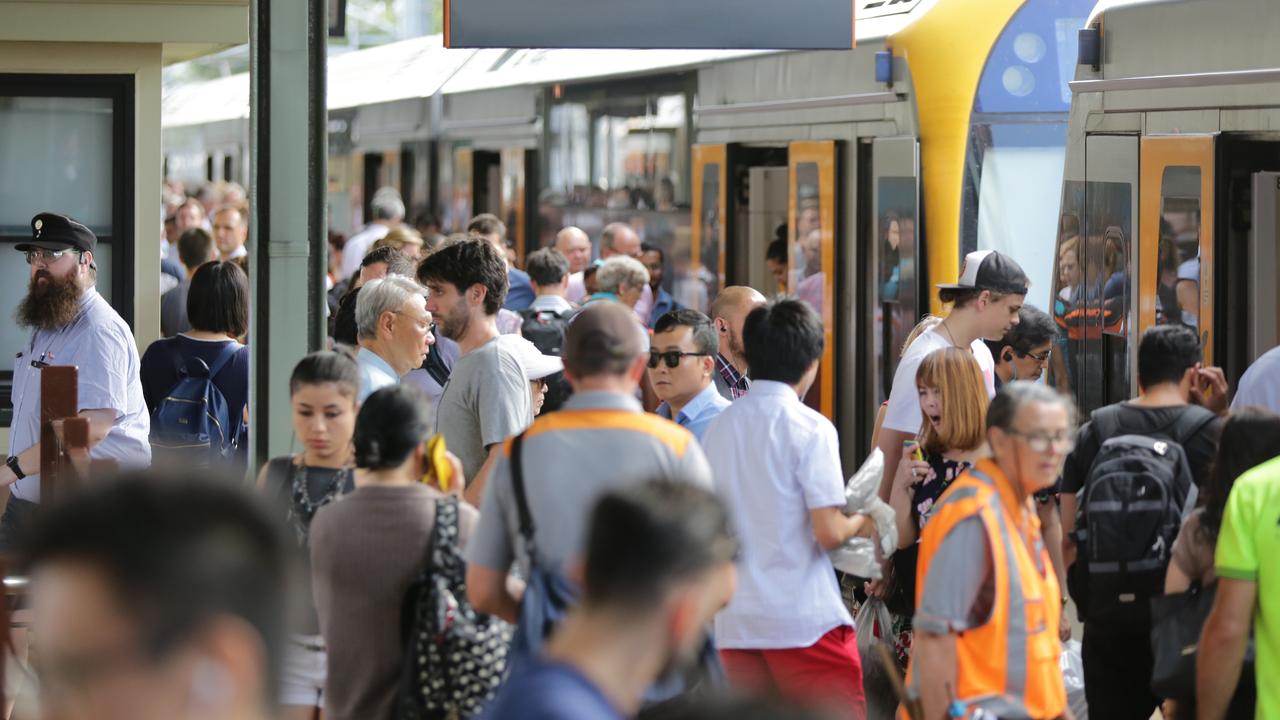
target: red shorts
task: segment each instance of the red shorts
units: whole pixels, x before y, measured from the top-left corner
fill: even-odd
[[[854,629],[849,626],[841,626],[831,630],[810,647],[785,649],[721,649],[721,656],[731,685],[752,692],[776,693],[790,700],[807,704],[818,704],[836,709],[842,716],[863,720],[866,716],[866,704],[862,681],[862,669]]]

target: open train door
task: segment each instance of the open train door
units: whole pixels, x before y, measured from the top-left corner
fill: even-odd
[[[1280,344],[1280,172],[1257,172],[1252,175],[1252,217],[1249,236],[1249,271],[1248,276],[1249,318],[1246,362],[1250,364],[1265,352]]]
[[[861,423],[861,436],[869,443],[877,411],[888,398],[903,347],[927,302],[927,294],[921,292],[923,286],[919,223],[919,144],[915,137],[874,138],[870,143],[870,187],[862,188],[862,196],[871,201],[863,211],[863,232],[859,250],[862,261],[854,277],[861,292],[859,306],[867,309],[859,320],[862,354],[859,376],[862,380],[855,395]]]
[[[532,234],[532,225],[528,209],[536,206],[536,194],[532,180],[538,177],[536,150],[517,147],[506,147],[500,151],[500,208],[497,214],[507,227],[507,239],[516,253],[518,266],[523,267],[527,253],[538,248],[538,238]]]
[[[1214,364],[1214,238],[1215,136],[1210,135],[1144,136],[1141,143],[1139,289],[1139,319],[1138,336],[1149,327],[1159,324],[1180,324],[1195,329],[1200,337],[1205,366]]]
[[[805,399],[806,404],[836,422],[836,388],[835,329],[837,313],[835,288],[837,273],[837,240],[840,236],[837,226],[837,169],[838,143],[834,141],[791,142],[788,148],[788,222],[789,232],[788,292],[811,305],[822,319],[824,327],[824,349],[817,378]]]

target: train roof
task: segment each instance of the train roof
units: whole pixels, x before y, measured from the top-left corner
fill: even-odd
[[[758,50],[499,49],[444,49],[441,34],[420,37],[329,57],[327,71],[327,105],[330,110],[427,97],[509,87],[593,81],[689,70],[717,63],[793,51]],[[162,109],[162,125],[166,127],[197,125],[249,117],[249,78],[247,72],[228,77],[165,88]],[[902,0],[890,4],[882,0],[858,0],[856,37],[861,43],[891,36],[943,0]]]

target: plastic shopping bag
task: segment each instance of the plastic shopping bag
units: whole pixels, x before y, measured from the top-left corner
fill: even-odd
[[[887,644],[892,650],[892,618],[883,600],[877,597],[868,597],[859,609],[855,621],[855,634],[859,652],[862,658],[878,658],[874,647],[878,644]]]
[[[877,495],[884,468],[884,460],[883,453],[879,448],[875,448],[861,466],[848,481],[846,485],[846,504],[844,508],[844,514],[851,515],[863,511]]]
[[[1063,651],[1060,658],[1060,667],[1063,677],[1066,690],[1069,709],[1076,720],[1088,720],[1088,708],[1085,696],[1083,668],[1080,641],[1071,640],[1063,644]]]
[[[882,579],[881,564],[877,556],[875,544],[872,540],[865,538],[851,538],[840,546],[829,552],[829,557],[834,567],[841,572],[857,577],[875,580]]]

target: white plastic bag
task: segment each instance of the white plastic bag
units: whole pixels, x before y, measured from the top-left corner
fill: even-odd
[[[829,552],[829,557],[833,565],[837,570],[855,577],[879,580],[882,576],[880,563],[877,557],[875,545],[871,539],[857,537],[850,539],[840,546]]]
[[[888,558],[897,548],[897,533],[893,508],[879,498],[878,492],[884,466],[883,453],[876,447],[846,484],[846,503],[842,511],[847,515],[864,514],[874,520],[881,543],[881,554]],[[863,538],[853,538],[829,554],[834,566],[843,572],[870,579],[880,579],[879,561],[876,556],[874,544]]]
[[[867,598],[860,608],[855,619],[855,636],[860,656],[867,662],[866,658],[874,658],[877,663],[879,658],[874,654],[876,644],[888,644],[892,650],[892,618],[883,600],[875,596]]]
[[[1062,673],[1067,695],[1068,706],[1075,720],[1088,720],[1088,708],[1084,688],[1083,666],[1080,641],[1071,640],[1063,644],[1063,651],[1060,657],[1060,669]]]
[[[863,511],[877,494],[883,473],[884,463],[883,453],[879,448],[875,448],[846,484],[846,503],[844,509],[845,515],[851,515]]]

